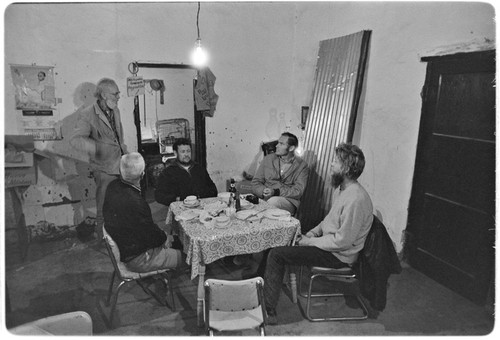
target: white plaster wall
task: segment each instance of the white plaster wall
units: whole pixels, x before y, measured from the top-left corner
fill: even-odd
[[[211,56],[210,67],[217,78],[214,91],[220,96],[215,117],[207,119],[207,153],[208,169],[220,190],[225,190],[225,180],[246,170],[252,172],[260,159],[259,142],[277,138],[282,131],[288,130],[303,138],[302,132],[297,127],[300,121],[300,106],[310,104],[319,41],[349,34],[366,29],[373,30],[365,85],[354,140],[366,152],[367,166],[360,180],[368,189],[399,251],[402,247],[412,180],[421,104],[420,91],[425,79],[425,65],[418,60],[429,51],[448,45],[484,39],[495,40],[494,9],[486,3],[435,3],[431,2],[401,3],[324,2],[258,3],[203,3],[201,4],[200,23],[201,39]],[[20,133],[19,112],[15,111],[9,64],[54,65],[56,73],[56,96],[63,99],[56,113],[64,122],[63,132],[66,137],[74,121],[75,112],[92,99],[89,91],[82,91],[104,76],[115,78],[124,94],[128,64],[132,61],[148,61],[170,63],[189,63],[189,53],[196,38],[196,3],[75,3],[71,4],[14,4],[5,9],[5,132]],[[133,100],[123,95],[119,105],[122,114],[126,143],[131,151],[136,149],[136,138],[132,112]],[[86,159],[68,147],[67,140],[60,142],[38,142],[37,147],[68,156],[64,159]],[[81,172],[68,165],[64,175],[74,180]]]
[[[495,10],[490,4],[466,2],[462,3],[432,2],[379,3],[375,2],[325,3],[310,6],[303,4],[297,8],[298,26],[295,40],[306,45],[304,50],[296,49],[297,54],[313,49],[312,42],[365,30],[372,30],[365,86],[353,142],[363,149],[368,163],[359,181],[368,189],[374,204],[374,209],[380,213],[397,247],[397,251],[401,251],[407,220],[407,212],[411,190],[421,110],[421,100],[420,93],[425,81],[426,63],[420,62],[422,56],[430,55],[437,49],[445,50],[447,46],[454,46],[454,52],[469,51],[468,46],[491,45],[487,40],[495,40]],[[310,73],[315,62],[313,57],[303,56],[303,62]],[[297,83],[293,91],[297,95],[306,93],[310,86],[301,86]],[[307,77],[299,74],[303,68],[297,67],[294,73],[297,78]]]

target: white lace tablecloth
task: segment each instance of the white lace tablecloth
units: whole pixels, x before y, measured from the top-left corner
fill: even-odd
[[[265,217],[254,221],[249,221],[232,218],[230,225],[225,228],[218,228],[213,225],[201,223],[198,217],[188,220],[180,219],[176,220],[175,216],[179,216],[188,209],[195,209],[202,210],[206,207],[213,208],[219,198],[207,198],[201,200],[201,204],[195,208],[186,208],[182,202],[171,202],[166,221],[167,227],[171,227],[174,233],[178,234],[183,245],[184,251],[187,255],[187,263],[191,265],[191,280],[198,275],[198,265],[206,265],[226,256],[256,253],[272,247],[290,245],[300,231],[300,221],[292,217],[285,220]],[[259,204],[252,208],[258,211],[264,211],[273,207],[261,199]]]

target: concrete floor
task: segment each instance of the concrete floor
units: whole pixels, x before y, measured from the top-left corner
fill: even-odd
[[[62,240],[30,244],[28,257],[24,262],[20,261],[19,253],[13,245],[6,244],[6,268],[5,277],[8,288],[11,310],[6,313],[4,329],[45,317],[72,311],[85,311],[92,316],[94,335],[203,335],[203,329],[196,326],[196,290],[197,280],[191,281],[188,273],[181,273],[173,280],[177,311],[173,313],[169,308],[160,305],[136,284],[127,284],[120,293],[113,326],[108,323],[109,309],[104,303],[112,270],[112,265],[104,249],[93,242],[82,243],[73,235],[68,235]],[[266,327],[268,335],[297,335],[301,336],[328,335],[346,336],[359,335],[489,335],[494,327],[494,308],[490,306],[479,306],[444,287],[417,271],[403,264],[403,273],[389,277],[387,308],[378,314],[371,311],[369,319],[361,321],[312,323],[304,318],[299,307],[292,303],[288,295],[283,293],[277,308],[279,325]],[[242,269],[219,261],[207,267],[207,275],[231,279],[241,279]],[[258,335],[253,332],[237,332],[232,335]],[[348,312],[358,312],[348,306]],[[162,286],[156,286],[164,293]],[[160,220],[164,217],[155,215]]]

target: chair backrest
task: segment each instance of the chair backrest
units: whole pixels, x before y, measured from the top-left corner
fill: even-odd
[[[209,310],[226,311],[241,311],[254,309],[262,305],[263,301],[262,294],[263,280],[261,277],[258,277],[246,280],[234,281],[212,279],[207,279],[205,282],[205,299],[206,306]]]
[[[120,252],[118,246],[106,230],[103,225],[103,237],[105,241],[106,247],[107,249],[115,270],[122,279],[126,277],[132,277],[131,273],[120,260]]]
[[[261,144],[261,148],[265,156],[269,154],[277,152],[276,151],[276,147],[278,143],[278,140],[272,140],[274,141],[266,142],[267,143],[262,142]]]
[[[92,335],[92,320],[89,314],[83,311],[78,311],[76,312],[72,312],[51,316],[18,326],[9,330],[12,333],[16,335],[27,335],[31,336],[40,335],[64,335],[68,336],[73,335],[82,335],[80,336]]]

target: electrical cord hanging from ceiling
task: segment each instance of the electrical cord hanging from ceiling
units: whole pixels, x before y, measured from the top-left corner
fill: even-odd
[[[200,2],[198,2],[197,18],[196,22],[197,30],[197,35],[198,39],[200,39],[200,35],[199,22],[200,4]]]

